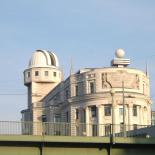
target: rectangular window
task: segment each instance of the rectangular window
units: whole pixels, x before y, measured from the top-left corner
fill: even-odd
[[[55,114],[54,117],[54,122],[61,122],[61,119],[60,114]]]
[[[53,76],[56,77],[56,72],[53,72]]]
[[[67,89],[65,92],[66,99],[70,98],[69,97],[69,91]]]
[[[90,93],[94,93],[95,91],[95,89],[94,82],[90,82]]]
[[[94,124],[92,126],[92,136],[97,136],[97,126],[98,125]]]
[[[46,115],[42,115],[42,122],[47,122],[47,120]]]
[[[120,124],[120,132],[123,132],[124,127],[124,123],[122,121]]]
[[[123,107],[119,108],[119,115],[122,116],[123,116],[123,108],[121,108]]]
[[[66,121],[68,124],[69,120],[69,112],[67,110],[66,115]]]
[[[111,116],[111,106],[109,105],[105,106],[104,107],[104,112],[105,116]]]
[[[76,109],[76,119],[79,119],[79,109]]]
[[[35,76],[39,76],[39,71],[35,71]]]
[[[91,109],[91,115],[92,117],[96,117],[97,115],[97,111],[96,106],[92,106]]]
[[[76,84],[75,89],[75,96],[78,96],[79,95],[78,90],[79,92],[78,87]]]
[[[86,122],[86,112],[84,108],[83,113],[83,120],[85,124]]]
[[[48,71],[46,71],[44,72],[45,76],[48,76]]]
[[[133,130],[136,130],[137,128],[137,124],[133,124]]]
[[[133,105],[133,116],[137,116],[137,106],[135,105]]]
[[[30,72],[27,72],[27,76],[29,79],[30,75]]]
[[[109,136],[111,133],[111,125],[110,124],[106,124],[105,127],[105,136]]]

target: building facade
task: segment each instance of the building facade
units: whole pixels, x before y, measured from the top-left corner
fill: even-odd
[[[152,124],[154,127],[155,123],[155,111],[153,111],[151,112],[152,116]]]
[[[149,78],[147,74],[140,70],[129,68],[130,60],[124,58],[125,53],[121,48],[115,51],[116,57],[111,62],[111,66],[103,68],[89,68],[81,69],[76,73],[69,76],[66,80],[62,80],[63,76],[58,65],[58,60],[55,54],[45,51],[39,50],[34,53],[30,61],[29,67],[24,72],[25,84],[28,88],[28,109],[22,111],[22,121],[28,121],[39,122],[64,123],[69,124],[67,127],[71,135],[96,136],[103,136],[109,134],[111,128],[111,124],[114,124],[113,132],[117,133],[122,132],[123,129],[127,130],[132,130],[142,125],[151,125],[151,110],[150,87]],[[63,127],[59,126],[53,129],[53,125],[50,126],[46,127],[48,133],[54,130],[54,134],[63,134]],[[33,134],[41,134],[42,129],[36,131],[35,127],[33,127]],[[48,59],[50,63],[48,65]],[[54,76],[55,72],[57,76]]]

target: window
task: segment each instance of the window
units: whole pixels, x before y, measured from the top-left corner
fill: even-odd
[[[48,71],[46,71],[44,72],[45,76],[48,76]]]
[[[94,93],[95,91],[94,82],[90,82],[90,93]]]
[[[68,124],[69,120],[69,112],[67,110],[66,115],[66,121]]]
[[[96,117],[97,116],[96,107],[97,106],[92,106],[91,109],[91,115],[92,117]]]
[[[76,119],[79,119],[79,109],[76,109]]]
[[[106,124],[105,127],[105,136],[109,136],[111,133],[111,125],[110,124]]]
[[[78,96],[78,86],[76,84],[75,89],[75,96]]]
[[[121,108],[123,107],[119,108],[119,115],[122,116],[123,116],[123,108]]]
[[[61,119],[60,114],[55,114],[54,117],[54,122],[61,122]]]
[[[92,136],[97,136],[97,126],[98,125],[94,124],[92,126]]]
[[[30,75],[30,72],[27,72],[27,76],[29,79]]]
[[[86,112],[87,111],[83,110],[83,122],[86,123]]]
[[[111,107],[112,106],[108,105],[104,107],[104,110],[105,116],[111,116]]]
[[[137,124],[133,124],[133,130],[136,130],[137,128]]]
[[[69,97],[69,91],[67,89],[65,92],[66,99],[70,98]]]
[[[53,72],[53,76],[56,77],[56,72]]]
[[[120,124],[120,132],[123,132],[124,127],[124,123],[122,121]]]
[[[39,71],[35,71],[35,76],[39,76]]]
[[[46,115],[42,115],[42,122],[47,122],[47,120]]]
[[[135,105],[133,105],[133,116],[137,116],[137,106]]]

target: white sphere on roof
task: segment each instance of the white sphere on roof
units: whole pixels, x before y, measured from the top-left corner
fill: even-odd
[[[116,49],[116,50],[115,54],[117,58],[124,58],[125,54],[125,51],[124,50],[120,48],[121,49]]]
[[[44,50],[36,50],[33,54],[29,62],[29,66],[28,66],[29,68],[36,67],[59,67],[59,64],[57,56],[52,52],[51,52]]]

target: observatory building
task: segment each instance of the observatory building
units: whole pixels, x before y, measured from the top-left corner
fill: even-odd
[[[115,124],[114,132],[118,133],[123,130],[122,126],[125,125],[127,131],[135,129],[142,125],[151,125],[151,106],[150,89],[149,78],[147,74],[140,70],[129,68],[130,60],[125,58],[125,52],[121,49],[117,49],[115,53],[116,57],[111,62],[111,66],[103,68],[87,68],[81,69],[76,73],[71,75],[65,80],[63,80],[63,75],[60,69],[57,56],[52,52],[41,50],[35,51],[30,60],[28,67],[24,72],[24,83],[28,90],[28,108],[22,111],[22,121],[31,121],[35,123],[45,123],[46,126],[40,126],[40,128],[33,126],[32,129],[33,134],[42,134],[42,128],[46,127],[46,133],[54,132],[55,135],[65,135],[64,130],[65,127],[60,125],[54,128],[53,124],[55,123],[65,124],[69,124],[67,127],[70,135],[101,136],[107,135],[110,131],[110,125]]]

